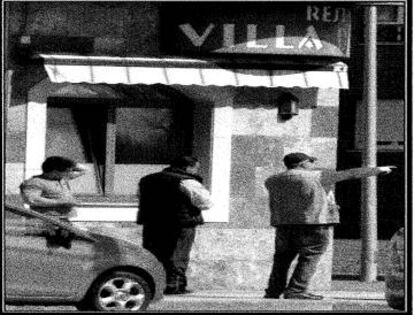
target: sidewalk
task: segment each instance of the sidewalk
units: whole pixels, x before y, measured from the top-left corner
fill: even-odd
[[[314,292],[324,295],[325,299],[321,301],[299,300],[269,299],[263,299],[264,292],[256,291],[225,291],[227,290],[203,291],[195,292],[187,295],[165,296],[163,300],[157,303],[151,305],[148,311],[247,311],[293,311],[308,312],[323,311],[327,312],[352,310],[353,311],[373,311],[394,312],[386,303],[384,292],[384,282],[365,283],[357,281],[333,281],[331,290],[328,292]]]
[[[271,299],[263,299],[264,292],[258,291],[232,291],[226,290],[204,291],[199,291],[186,295],[167,295],[160,301],[150,305],[147,312],[190,312],[194,311],[215,312],[219,311],[230,312],[234,311],[241,312],[299,312],[303,313],[310,312],[344,312],[348,311],[359,312],[374,312],[399,313],[387,305],[384,294],[384,282],[365,283],[357,281],[341,281],[333,280],[330,292],[314,292],[324,295],[325,299],[321,301],[297,300]],[[34,312],[43,311],[51,312],[56,311],[64,311],[77,312],[75,306],[44,306],[26,305],[22,306],[6,305],[6,311],[30,311]]]

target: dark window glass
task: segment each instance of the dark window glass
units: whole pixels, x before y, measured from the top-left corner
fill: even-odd
[[[378,43],[404,43],[404,33],[405,31],[404,24],[403,8],[398,6],[377,6],[377,39]],[[358,26],[355,30],[355,34],[359,43],[361,44],[364,43],[364,7],[360,7],[357,11],[355,19],[356,25]]]
[[[178,155],[186,153],[187,149],[186,146],[191,138],[191,121],[186,120],[185,115],[172,108],[117,108],[116,117],[117,126],[116,143],[116,163],[125,164],[167,164]]]
[[[377,17],[378,23],[398,22],[398,11],[399,7],[397,6],[377,6]]]

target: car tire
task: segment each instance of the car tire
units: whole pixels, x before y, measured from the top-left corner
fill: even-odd
[[[391,308],[399,310],[405,310],[405,256],[404,250],[405,248],[404,229],[402,228],[394,234],[389,243],[387,260],[385,274],[385,297],[388,304]]]
[[[152,295],[150,287],[145,279],[135,273],[124,271],[115,271],[97,280],[92,286],[87,295],[81,302],[76,305],[78,310],[87,311],[141,311],[146,310],[152,298]]]

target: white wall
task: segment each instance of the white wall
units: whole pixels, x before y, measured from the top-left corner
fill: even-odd
[[[11,194],[19,194],[19,186],[22,182],[24,178],[24,163],[6,163],[5,166],[5,191],[6,195]]]
[[[198,156],[204,166],[203,174],[212,195],[214,207],[203,214],[207,222],[229,222],[230,202],[231,148],[234,88],[200,87],[195,86],[185,87],[175,87],[189,97],[196,105],[196,111],[194,131],[194,154]],[[209,169],[209,177],[205,176],[205,171],[207,164]]]

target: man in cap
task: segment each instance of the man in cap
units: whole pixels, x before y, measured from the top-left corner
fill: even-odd
[[[271,218],[271,225],[277,228],[275,240],[275,250],[273,266],[266,291],[265,298],[279,298],[283,293],[284,299],[304,299],[321,300],[323,296],[312,294],[307,290],[322,255],[326,252],[333,226],[339,222],[339,208],[336,204],[332,186],[337,182],[345,180],[373,176],[390,173],[392,166],[357,168],[341,171],[337,171],[333,169],[317,169],[314,165],[316,158],[300,152],[287,154],[283,160],[287,170],[279,174],[271,176],[264,182],[269,194]],[[287,285],[288,271],[294,259],[298,254],[298,262]]]

